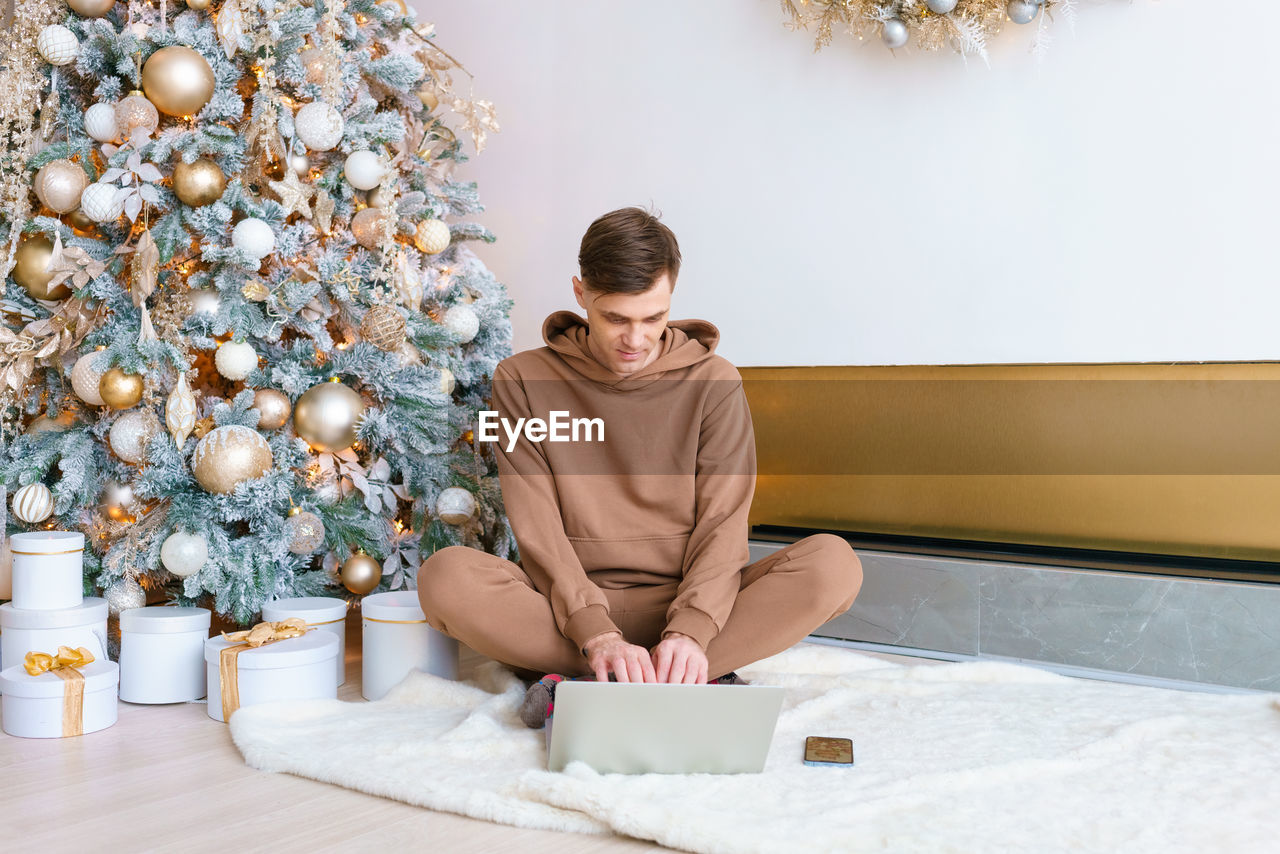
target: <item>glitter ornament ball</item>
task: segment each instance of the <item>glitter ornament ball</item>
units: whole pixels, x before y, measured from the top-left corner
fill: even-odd
[[[199,441],[192,455],[191,467],[198,484],[211,493],[224,494],[232,492],[239,483],[260,477],[270,471],[274,465],[271,451],[265,439],[255,430],[239,425],[226,425],[214,429]]]
[[[155,106],[144,94],[141,90],[132,90],[126,97],[116,104],[115,109],[117,137],[128,138],[136,128],[143,128],[149,133],[153,133],[159,125],[159,113]]]
[[[217,349],[215,357],[215,365],[219,373],[225,378],[235,381],[244,380],[258,366],[258,355],[252,346],[245,342],[228,341],[221,344]]]
[[[77,360],[72,370],[71,379],[73,391],[85,403],[96,406],[104,406],[104,401],[99,392],[100,380],[109,367],[109,355],[104,351],[94,351],[83,356]]]
[[[278,429],[286,423],[291,413],[292,407],[288,397],[283,393],[275,389],[263,388],[256,391],[254,396],[253,407],[259,411],[258,429],[264,430]]]
[[[883,23],[882,38],[887,47],[894,49],[903,47],[908,42],[909,34],[906,24],[900,18],[890,18]]]
[[[370,150],[352,152],[346,159],[344,163],[344,175],[347,181],[355,188],[361,190],[370,190],[379,185],[386,170],[384,163],[378,155]]]
[[[111,142],[117,138],[117,124],[116,111],[114,105],[103,103],[95,103],[85,111],[83,120],[86,132],[90,137],[99,142]]]
[[[271,253],[275,244],[275,237],[270,227],[265,221],[255,218],[246,218],[237,224],[232,231],[232,244],[258,262]]]
[[[126,576],[107,587],[103,594],[111,614],[117,615],[122,611],[146,606],[146,597],[145,592],[134,578]]]
[[[100,183],[94,183],[87,186],[83,192],[80,201],[80,210],[93,221],[97,223],[106,223],[117,219],[123,212],[124,201],[118,194],[119,188],[112,184]]]
[[[479,330],[480,322],[478,317],[472,308],[465,304],[459,304],[447,309],[443,319],[443,324],[461,343],[467,343],[474,339]]]
[[[172,116],[194,116],[204,107],[214,92],[216,81],[213,71],[208,62],[199,52],[182,45],[173,45],[156,50],[147,60],[142,69],[142,88],[147,98],[159,111]]]
[[[179,160],[174,167],[172,178],[174,191],[180,201],[191,207],[200,207],[214,202],[221,198],[227,184],[226,176],[218,165],[208,158],[200,158],[191,163]]]
[[[307,148],[313,151],[327,151],[332,149],[341,141],[345,125],[341,114],[333,107],[322,101],[316,101],[302,106],[295,116],[295,131],[297,136]]]
[[[365,595],[377,588],[381,580],[382,568],[378,561],[360,551],[350,557],[342,566],[340,572],[340,578],[345,588],[356,595]]]
[[[113,8],[116,0],[67,0],[68,7],[82,17],[87,18],[95,18],[104,16]]]
[[[1007,13],[1010,19],[1016,24],[1023,25],[1029,23],[1036,17],[1040,7],[1038,3],[1027,0],[1011,0],[1007,6]]]
[[[37,194],[44,204],[56,213],[63,214],[77,209],[80,205],[81,196],[89,183],[88,177],[80,166],[68,159],[56,159],[45,165],[35,177],[38,185]]]
[[[367,249],[375,249],[381,244],[383,237],[383,227],[389,213],[382,208],[368,207],[357,212],[352,219],[351,230],[354,237],[359,244]]]
[[[348,448],[355,442],[357,428],[364,411],[364,403],[359,394],[341,382],[333,381],[311,386],[296,402],[293,416],[295,432],[315,450],[336,452]]]
[[[15,517],[28,524],[34,524],[44,521],[53,513],[54,501],[50,490],[43,483],[34,483],[22,487],[15,492],[12,499],[12,510]]]
[[[161,549],[161,562],[168,571],[178,577],[185,578],[195,573],[206,563],[208,556],[207,542],[204,536],[180,531],[176,531],[163,541]]]
[[[53,254],[53,242],[41,234],[29,236],[20,242],[14,256],[15,264],[11,274],[13,279],[34,299],[50,300],[64,298],[72,292],[65,284],[49,287],[53,274],[47,270]]]
[[[158,420],[150,409],[140,409],[127,412],[120,416],[112,425],[109,432],[109,443],[113,452],[124,461],[131,464],[138,464],[143,458],[146,446],[160,429]]]
[[[71,30],[62,25],[54,24],[45,27],[41,30],[37,38],[37,50],[46,61],[55,66],[62,66],[71,63],[79,54],[79,44],[78,40]]]
[[[947,14],[954,10],[957,4],[958,0],[926,0],[926,4],[929,10],[937,14]]]
[[[112,367],[102,374],[98,388],[100,397],[107,406],[116,409],[129,409],[141,401],[144,388],[143,376],[127,373],[119,367]]]
[[[314,552],[323,544],[325,532],[323,522],[319,516],[312,512],[299,510],[291,515],[286,519],[284,527],[287,546],[290,552],[300,555],[310,554]]]
[[[436,254],[448,247],[450,240],[450,235],[448,227],[443,221],[436,219],[429,219],[419,223],[415,230],[414,242],[418,249],[427,254]]]
[[[389,352],[397,351],[406,340],[406,322],[403,316],[394,308],[384,305],[376,305],[369,309],[362,320],[359,330],[362,338],[379,349]]]
[[[451,487],[443,490],[437,500],[436,507],[437,516],[447,523],[455,525],[464,524],[474,516],[477,508],[476,500],[470,491],[456,487]]]

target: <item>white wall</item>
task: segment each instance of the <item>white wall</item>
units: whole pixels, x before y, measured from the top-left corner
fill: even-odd
[[[710,318],[722,331],[721,353],[741,365],[869,364],[1270,359],[1280,353],[1280,292],[1274,236],[1280,192],[1280,65],[1271,0],[1234,0],[1229,16],[1204,0],[1081,0],[1075,33],[1062,21],[1052,27],[1054,42],[1042,63],[1029,54],[1030,31],[1018,27],[994,41],[990,67],[946,53],[891,52],[844,36],[815,56],[810,34],[785,30],[778,0],[468,0],[457,2],[414,1],[423,20],[436,22],[439,42],[475,75],[475,95],[495,101],[502,130],[459,174],[477,181],[497,243],[478,251],[514,297],[515,349],[541,345],[540,322],[552,310],[575,307],[570,290],[580,236],[595,216],[623,205],[654,203],[680,240],[684,261],[671,316]]]

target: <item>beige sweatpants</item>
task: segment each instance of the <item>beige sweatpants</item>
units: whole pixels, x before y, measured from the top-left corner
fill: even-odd
[[[418,576],[418,593],[429,624],[484,655],[517,668],[542,674],[587,675],[590,671],[584,655],[558,630],[549,601],[538,591],[518,564],[474,549],[454,545],[434,553],[422,564]],[[743,568],[738,596],[725,626],[708,646],[709,678],[714,678],[789,648],[824,623],[848,610],[863,583],[860,560],[846,541],[834,535],[820,534],[801,539]],[[676,594],[678,583],[604,589],[611,618],[629,642],[652,650],[666,625],[666,611]]]

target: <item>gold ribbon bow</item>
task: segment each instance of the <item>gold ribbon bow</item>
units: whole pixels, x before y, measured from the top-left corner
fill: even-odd
[[[221,689],[221,699],[224,722],[229,722],[231,716],[240,706],[238,683],[238,655],[248,649],[253,649],[279,641],[299,637],[311,630],[302,618],[291,618],[277,622],[262,622],[247,630],[230,633],[222,632],[223,638],[234,645],[222,649],[219,658],[219,666]]]
[[[63,700],[62,737],[83,735],[83,711],[84,675],[77,669],[93,662],[95,658],[91,652],[83,647],[72,649],[66,646],[59,646],[55,655],[34,651],[26,653],[23,667],[30,676],[38,676],[47,672],[52,672],[65,681]]]

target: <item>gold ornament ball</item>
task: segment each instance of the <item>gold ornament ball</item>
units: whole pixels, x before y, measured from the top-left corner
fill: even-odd
[[[142,87],[147,99],[160,111],[170,116],[194,116],[203,108],[214,92],[216,80],[208,61],[192,48],[180,45],[174,45],[155,51],[147,60],[142,71]]]
[[[357,242],[362,246],[368,249],[375,249],[382,243],[384,223],[389,215],[387,211],[381,208],[369,207],[357,212],[351,221],[351,231]]]
[[[378,562],[368,555],[358,551],[344,562],[340,571],[340,577],[344,587],[354,594],[363,595],[370,593],[377,588],[381,580],[382,568]]]
[[[449,245],[451,237],[447,224],[437,219],[429,219],[419,222],[416,228],[414,242],[418,249],[427,254],[437,254],[445,250]]]
[[[391,352],[398,350],[406,339],[406,322],[403,316],[394,308],[384,305],[375,305],[368,310],[360,325],[360,334],[363,339],[384,351]]]
[[[87,18],[97,18],[105,15],[115,6],[115,0],[67,0],[68,7],[82,17]]]
[[[212,0],[186,0],[186,4],[189,9],[200,11],[208,9],[212,5]]]
[[[56,159],[41,168],[36,177],[36,194],[45,205],[58,214],[65,214],[77,209],[80,203],[80,197],[89,182],[86,174],[77,164],[67,159]]]
[[[380,186],[369,190],[366,197],[367,203],[371,208],[383,208],[388,207],[393,198],[393,193]]]
[[[90,218],[77,206],[77,209],[67,214],[66,221],[76,230],[83,232],[93,229],[96,223]]]
[[[47,414],[43,414],[32,420],[25,429],[24,433],[29,435],[47,432],[62,432],[69,428],[75,421],[75,413],[68,409],[64,409],[56,418],[50,418]]]
[[[287,396],[276,389],[265,388],[256,390],[254,397],[253,407],[259,411],[258,430],[266,429],[271,430],[281,428],[287,421],[291,412],[291,404]]]
[[[117,135],[126,139],[130,137],[135,128],[141,127],[146,129],[148,133],[154,132],[158,126],[159,114],[154,104],[148,100],[141,90],[133,90],[117,104],[115,110],[117,125]]]
[[[429,112],[434,110],[440,101],[430,85],[425,85],[415,93],[419,99]]]
[[[341,382],[332,381],[313,386],[299,398],[294,408],[294,425],[297,435],[302,438],[315,450],[336,452],[348,448],[355,442],[357,427],[364,411],[364,403],[359,394]]]
[[[51,288],[49,284],[54,275],[48,269],[53,250],[53,242],[43,235],[33,235],[21,241],[15,253],[15,264],[11,274],[13,279],[35,300],[58,300],[70,295],[71,289],[64,284],[59,284]]]
[[[117,409],[128,409],[140,402],[143,394],[143,379],[140,375],[127,373],[118,367],[112,367],[103,374],[99,382],[99,393],[106,406]]]
[[[232,492],[239,483],[260,477],[270,471],[274,464],[271,451],[266,441],[256,430],[240,425],[227,425],[213,429],[198,442],[191,459],[191,469],[198,483],[210,493],[224,494]]]
[[[216,163],[206,158],[201,158],[191,163],[180,160],[174,167],[172,178],[174,191],[180,201],[191,207],[200,207],[216,201],[223,195],[227,184],[226,177]]]

